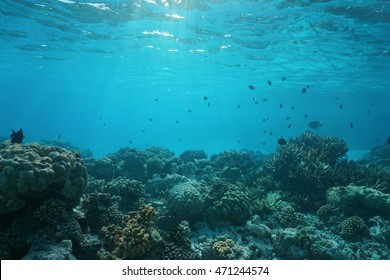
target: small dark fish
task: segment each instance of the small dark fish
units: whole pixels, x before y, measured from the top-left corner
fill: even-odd
[[[278,139],[277,142],[279,145],[286,145],[287,143],[287,141],[282,137]]]
[[[386,141],[387,144],[390,144],[390,137],[388,137]]]
[[[306,114],[305,113],[304,118],[308,118],[308,115]]]
[[[263,101],[263,102],[267,102],[268,100],[268,98],[264,98]]]
[[[308,124],[309,127],[313,129],[317,129],[321,127],[322,126],[324,126],[318,121],[310,121]]]
[[[61,138],[61,134],[58,134],[58,137],[57,137],[59,141]]]
[[[343,107],[340,103],[339,108],[342,109],[343,109]]]
[[[339,96],[336,96],[336,99],[339,100]]]
[[[257,105],[258,103],[259,105],[259,101],[255,100],[257,101],[253,102]]]
[[[210,107],[210,102],[208,102],[208,107]]]
[[[268,119],[265,118],[263,118],[262,121],[264,122]]]
[[[255,90],[255,86],[251,85],[248,85],[248,88],[251,90]]]
[[[187,110],[188,113],[192,113],[192,110],[190,109]]]
[[[241,143],[241,140],[238,140],[238,143]]]
[[[284,119],[289,120],[291,119],[291,118],[289,116]]]
[[[253,96],[252,101],[256,101],[257,99],[258,98],[254,97]]]
[[[309,89],[310,87],[310,85],[306,85],[306,88]]]
[[[133,143],[130,139],[129,142],[128,140],[129,144],[133,144]]]
[[[99,116],[99,120],[102,120],[101,116]]]
[[[267,82],[270,87],[272,84],[272,83],[269,79]]]
[[[154,101],[157,102],[160,100],[157,98],[155,98]]]
[[[240,105],[237,105],[238,110],[240,107]]]
[[[151,118],[147,119],[151,122],[154,120]]]
[[[286,77],[284,76],[280,79],[283,81],[287,80],[286,79]]]
[[[290,109],[295,110],[295,107],[293,106],[290,107],[292,108]]]
[[[349,128],[353,128],[354,125],[351,121],[349,126],[351,127]]]
[[[20,144],[22,143],[24,137],[22,128],[20,128],[16,133],[12,128],[12,134],[10,135],[11,141],[11,143],[15,143]]]
[[[370,110],[366,110],[368,111],[365,113],[370,114]]]
[[[272,136],[273,134],[273,132],[269,132],[269,135]]]
[[[210,99],[206,96],[204,96],[203,99],[204,101],[208,101],[206,100]]]
[[[179,120],[174,121],[177,123],[179,123]]]
[[[262,132],[265,134],[268,132],[265,130]]]
[[[106,123],[104,123],[103,125],[105,128],[106,124]]]
[[[288,128],[291,128],[291,124],[290,125],[289,123]]]
[[[281,102],[279,105],[280,110],[281,109],[283,108],[283,104]]]
[[[306,88],[302,88],[301,93],[303,94],[307,92],[307,89]]]
[[[142,130],[142,133],[145,133],[145,130]]]

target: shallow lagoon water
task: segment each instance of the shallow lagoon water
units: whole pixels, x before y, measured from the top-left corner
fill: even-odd
[[[70,0],[14,1],[3,0],[0,4],[0,136],[0,258],[7,259],[390,259],[390,215],[390,146],[388,142],[390,49],[390,5],[385,1],[266,1],[200,0],[74,1]],[[12,130],[25,132],[23,144],[5,142]]]

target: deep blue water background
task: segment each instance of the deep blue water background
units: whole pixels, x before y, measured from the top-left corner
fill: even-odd
[[[125,146],[143,149],[152,146],[164,146],[178,153],[186,149],[204,149],[208,154],[230,149],[253,149],[267,153],[275,150],[277,138],[297,136],[307,129],[308,121],[319,121],[324,125],[317,130],[321,135],[342,137],[352,150],[367,150],[389,137],[390,97],[390,1],[312,1],[308,0],[224,1],[164,1],[160,0],[134,1],[59,1],[55,0],[31,1],[1,0],[0,5],[0,135],[8,137],[12,129],[24,128],[26,142],[60,138],[82,148],[91,148],[97,158]],[[301,93],[302,87],[310,86],[305,94]],[[256,90],[249,90],[248,85],[254,85]]]

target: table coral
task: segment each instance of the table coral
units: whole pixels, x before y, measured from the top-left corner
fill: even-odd
[[[12,213],[32,204],[35,199],[42,199],[53,196],[63,201],[70,207],[74,207],[79,203],[79,199],[87,182],[87,172],[79,156],[75,153],[57,147],[43,146],[33,143],[21,145],[12,145],[7,142],[0,144],[0,213]]]

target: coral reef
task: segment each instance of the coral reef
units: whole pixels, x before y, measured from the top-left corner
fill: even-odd
[[[63,201],[70,207],[74,207],[78,205],[80,197],[87,182],[87,172],[80,159],[76,153],[67,151],[61,148],[45,146],[32,143],[21,145],[11,145],[6,142],[0,145],[0,213],[12,213],[27,207],[33,207],[36,200],[40,200],[51,197],[55,197]]]
[[[75,146],[68,142],[62,140],[48,139],[44,139],[39,141],[39,144],[44,145],[51,146],[55,146],[63,148],[70,151],[74,151],[79,154],[81,158],[93,157],[93,152],[89,149],[83,149]]]
[[[229,236],[219,236],[211,240],[207,240],[203,246],[204,248],[202,252],[202,259],[209,260],[228,260],[245,259],[245,251],[240,246],[235,243],[233,239],[229,238]]]
[[[158,229],[154,225],[154,221],[156,214],[155,210],[151,206],[143,205],[139,211],[130,212],[124,219],[124,224],[123,228],[112,225],[105,227],[101,227],[100,234],[103,240],[104,249],[99,252],[99,256],[108,259],[139,259],[150,258],[154,251],[161,249],[163,241]]]
[[[98,233],[103,226],[107,226],[113,224],[120,225],[122,220],[122,215],[118,210],[121,197],[117,196],[113,196],[107,193],[92,193],[83,195],[81,202],[81,206],[85,215],[86,221],[92,233]]]
[[[202,194],[202,185],[197,182],[193,180],[189,180],[189,181],[182,183],[176,185],[171,188],[168,194],[167,200],[167,204],[169,211],[172,217],[179,222],[183,220],[190,222],[194,222],[202,218],[205,200]]]
[[[390,219],[390,194],[387,194],[373,188],[362,186],[349,185],[344,187],[334,187],[328,190],[327,195],[327,203],[333,207],[338,209],[343,212],[346,216],[357,215],[367,219],[376,216],[380,216],[386,219]]]
[[[279,147],[274,157],[269,160],[261,171],[264,177],[271,175],[274,182],[273,187],[279,186],[286,190],[309,194],[312,200],[317,200],[324,197],[326,189],[334,185],[333,174],[333,167],[337,164],[338,160],[344,156],[348,150],[345,142],[338,138],[322,137],[310,131],[307,131],[298,137],[290,139],[287,144]]]
[[[346,239],[356,241],[368,236],[369,232],[369,230],[364,220],[360,217],[356,216],[351,216],[353,217],[349,217],[343,221],[340,225],[340,235]]]
[[[208,156],[207,155],[204,151],[200,150],[187,150],[185,151],[179,155],[180,160],[186,163],[189,162],[193,162],[204,159],[207,159]]]

